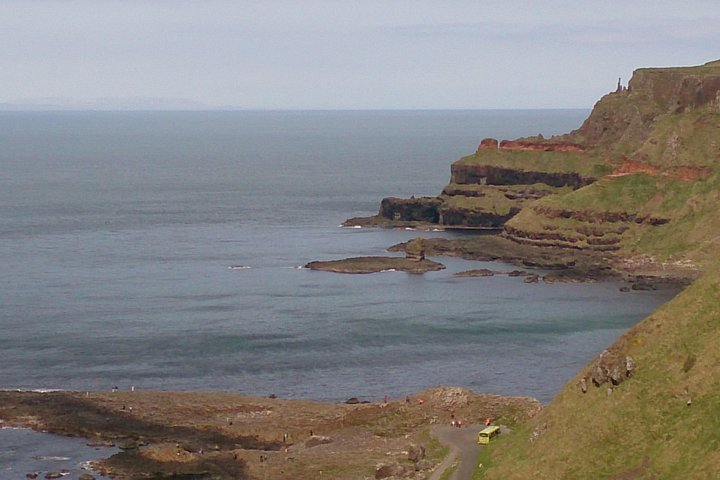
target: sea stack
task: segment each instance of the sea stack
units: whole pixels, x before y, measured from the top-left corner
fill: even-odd
[[[416,261],[420,261],[425,260],[425,243],[424,239],[420,238],[416,238],[407,243],[405,250],[406,255],[406,259]]]

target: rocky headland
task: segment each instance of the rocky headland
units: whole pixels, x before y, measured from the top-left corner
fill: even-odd
[[[426,255],[448,255],[481,260],[498,260],[522,267],[549,270],[543,281],[580,281],[623,277],[631,283],[622,290],[655,289],[659,284],[679,282],[689,286],[664,306],[631,328],[576,375],[549,405],[503,441],[482,451],[477,474],[486,479],[564,478],[575,479],[716,478],[718,473],[717,432],[718,377],[720,329],[720,269],[716,261],[720,242],[720,72],[720,60],[693,67],[637,69],[629,83],[602,97],[578,130],[548,139],[538,136],[506,141],[483,139],[474,153],[452,164],[450,181],[438,196],[406,199],[385,198],[376,216],[347,220],[346,225],[436,229],[486,230],[488,234],[452,240],[426,239]],[[487,277],[491,272],[477,270],[462,275]],[[391,251],[404,251],[404,243],[390,247]],[[530,274],[525,281],[539,281],[539,275]]]
[[[598,101],[588,119],[576,131],[546,139],[541,135],[513,140],[483,139],[474,153],[451,164],[450,181],[437,197],[383,198],[377,216],[347,219],[346,226],[486,230],[497,237],[479,236],[461,240],[430,240],[427,255],[454,255],[469,259],[499,260],[524,266],[567,270],[566,279],[650,276],[676,278],[686,284],[696,278],[701,269],[695,259],[708,252],[694,252],[690,255],[673,255],[688,248],[692,209],[705,210],[718,195],[715,189],[717,160],[720,156],[719,125],[717,118],[720,108],[720,61],[697,67],[638,70],[625,88],[621,86]],[[700,190],[708,190],[709,197],[701,198]],[[399,252],[401,246],[390,248]]]
[[[531,259],[539,249],[565,253],[570,257],[585,258],[608,273],[622,275],[635,280],[627,289],[656,289],[658,279],[682,278],[691,285],[665,305],[626,332],[569,381],[556,398],[519,433],[491,450],[492,466],[483,472],[486,479],[563,478],[570,479],[601,478],[622,479],[667,478],[705,479],[717,476],[718,455],[703,445],[717,443],[717,434],[705,426],[717,423],[718,362],[720,272],[716,253],[720,245],[720,117],[720,60],[695,67],[637,69],[627,87],[621,86],[601,99],[580,129],[552,139],[552,143],[573,143],[582,147],[573,153],[585,167],[595,165],[599,174],[590,184],[531,201],[504,224],[496,241],[516,245]],[[554,162],[569,158],[566,152],[556,152]]]

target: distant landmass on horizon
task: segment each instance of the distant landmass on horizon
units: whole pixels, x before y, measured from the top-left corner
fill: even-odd
[[[0,111],[44,111],[51,110],[66,111],[111,110],[119,111],[128,110],[166,110],[170,111],[179,110],[239,110],[243,107],[231,106],[223,106],[211,105],[193,100],[169,97],[104,97],[85,99],[79,99],[68,97],[42,97],[40,98],[28,98],[5,102],[0,102]]]

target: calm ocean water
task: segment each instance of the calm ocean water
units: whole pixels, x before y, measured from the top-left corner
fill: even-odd
[[[574,373],[628,327],[667,300],[666,293],[618,293],[618,285],[528,285],[516,277],[454,278],[451,273],[471,268],[512,269],[506,266],[440,258],[449,269],[420,276],[398,273],[346,276],[294,268],[312,260],[383,254],[386,247],[422,234],[405,231],[338,228],[346,217],[375,214],[382,196],[437,195],[448,180],[450,162],[473,151],[483,137],[511,138],[540,133],[548,136],[578,127],[588,111],[540,111],[320,112],[171,112],[0,113],[0,388],[53,388],[87,390],[123,388],[239,391],[246,394],[339,401],[355,395],[366,400],[402,396],[436,385],[459,385],[482,392],[529,395],[547,402]]]

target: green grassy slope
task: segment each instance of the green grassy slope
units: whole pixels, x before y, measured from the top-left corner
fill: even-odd
[[[720,468],[720,340],[720,268],[713,268],[686,290],[620,338],[611,348],[632,356],[637,364],[634,376],[608,391],[607,385],[598,388],[591,385],[585,394],[577,384],[586,372],[579,373],[541,414],[530,423],[517,430],[490,452],[493,465],[482,478],[491,479],[586,479],[590,478],[645,479],[716,479]]]
[[[632,375],[616,387],[606,383],[596,388],[589,379],[599,357],[578,374],[537,417],[489,449],[486,466],[476,472],[479,479],[720,479],[720,261],[720,61],[698,67],[674,69],[641,69],[631,81],[632,90],[603,97],[581,128],[567,136],[568,140],[594,146],[590,154],[607,159],[619,172],[573,192],[546,197],[526,207],[505,226],[510,237],[521,242],[575,248],[613,247],[610,253],[616,259],[650,257],[664,264],[688,262],[697,265],[705,272],[691,286],[609,346],[609,356],[623,361],[629,355],[637,363]],[[584,377],[588,386],[586,394],[579,386]]]
[[[587,154],[568,152],[559,153],[552,151],[519,151],[499,149],[493,150],[478,150],[475,154],[464,157],[457,161],[457,165],[472,165],[479,164],[519,170],[556,173],[573,172],[589,177],[598,177],[610,173],[610,168],[601,161],[591,161]]]

